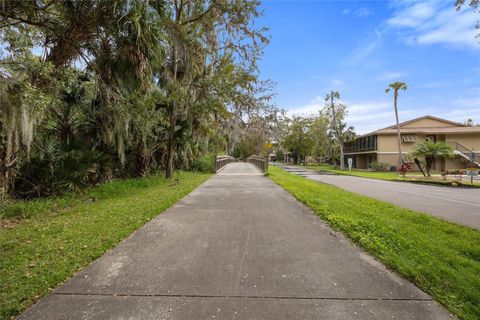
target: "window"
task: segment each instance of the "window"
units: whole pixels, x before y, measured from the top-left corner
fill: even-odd
[[[415,135],[402,135],[401,138],[402,138],[402,142],[407,143],[413,143],[417,141],[417,136]]]

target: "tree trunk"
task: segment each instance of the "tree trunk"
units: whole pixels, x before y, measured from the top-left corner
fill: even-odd
[[[340,169],[343,170],[345,169],[343,153],[343,143],[341,138],[341,134],[338,129],[337,124],[336,115],[334,105],[334,98],[332,94],[331,99],[331,103],[332,117],[334,133],[335,133],[339,145],[340,153]]]
[[[426,165],[426,172],[428,177],[431,177],[430,171],[431,171],[432,166],[434,158],[430,157],[425,157]]]
[[[414,158],[414,161],[417,166],[425,178],[426,175],[422,167],[421,168],[420,160],[419,162],[418,158]]]
[[[340,139],[339,141],[340,157],[340,166],[341,170],[345,170],[344,155],[343,144],[343,140]]]
[[[13,147],[9,154],[5,149],[0,150],[0,204],[4,202],[12,191],[13,187],[13,180],[15,177],[15,166],[14,166],[16,159],[16,154],[17,150],[16,147]]]
[[[174,155],[176,144],[175,133],[177,108],[176,101],[172,101],[170,104],[171,108],[170,113],[170,117],[169,121],[170,125],[168,139],[167,155],[166,174],[166,179],[171,179],[173,175],[174,167]],[[174,36],[172,58],[173,61],[172,80],[175,86],[177,86],[178,60],[178,42],[177,35],[175,30]],[[177,23],[179,20],[179,12],[177,9]]]
[[[8,190],[8,180],[6,174],[7,172],[4,167],[3,164],[0,164],[0,204],[2,204],[6,199],[7,194]]]
[[[401,138],[399,121],[397,103],[398,96],[398,92],[399,91],[395,90],[394,95],[394,108],[395,112],[397,129],[398,155],[398,166],[400,166],[403,162],[401,147]]]
[[[170,117],[170,125],[168,141],[167,155],[166,176],[167,179],[171,179],[173,175],[174,168],[174,164],[175,140],[175,136],[176,116],[176,112],[175,103],[173,103],[171,112]]]
[[[140,171],[139,171],[141,176],[144,177],[148,176],[150,173],[150,168],[151,158],[152,158],[148,151],[143,150],[140,157]]]

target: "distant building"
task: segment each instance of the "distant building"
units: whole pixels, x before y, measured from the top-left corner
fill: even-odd
[[[480,167],[480,127],[467,126],[463,124],[431,116],[423,116],[400,124],[402,154],[407,158],[407,154],[411,152],[417,141],[428,139],[436,142],[443,141],[450,145],[454,150],[455,157],[451,159],[438,159],[434,165],[433,170],[447,170],[464,168],[474,166]],[[397,166],[398,156],[398,150],[397,133],[396,124],[361,136],[348,146],[345,152],[345,164],[351,157],[353,160],[353,167],[364,169],[368,168],[372,162],[387,163],[392,166]]]

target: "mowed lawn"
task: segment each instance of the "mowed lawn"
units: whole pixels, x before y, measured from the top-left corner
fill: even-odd
[[[323,184],[289,173],[272,165],[269,169],[269,177],[314,211],[334,228],[342,232],[385,264],[413,282],[461,319],[480,319],[480,232],[469,228],[453,224],[446,221],[342,190],[336,187]]]
[[[385,172],[379,171],[371,171],[359,169],[345,170],[343,171],[328,164],[322,164],[320,165],[307,165],[302,167],[314,170],[334,173],[336,174],[354,176],[389,181],[408,182],[412,183],[413,182],[440,185],[449,185],[453,181],[443,181],[437,172],[432,172],[433,178],[426,178],[422,176],[420,172],[415,171],[407,173],[405,177],[403,177],[396,171],[389,171]],[[461,182],[463,186],[480,188],[480,182],[475,182],[471,185],[469,178],[464,176]],[[453,175],[448,176],[453,178]]]
[[[34,201],[12,203],[0,209],[0,217],[19,217],[23,218],[11,227],[0,229],[0,319],[8,318],[18,314],[49,291],[113,247],[135,230],[182,198],[212,175],[188,172],[179,172],[171,182],[162,177],[156,176],[139,179],[131,179],[107,183],[80,194]],[[2,219],[4,225],[7,220]]]
[[[335,169],[334,166],[325,164],[326,165],[309,165],[305,166],[306,168],[319,171],[323,171],[330,172],[338,174],[354,176],[369,178],[383,180],[392,181],[401,177],[398,172],[394,171],[383,172],[379,171],[371,171],[355,169],[352,169],[352,171],[345,170],[343,171],[339,169]]]

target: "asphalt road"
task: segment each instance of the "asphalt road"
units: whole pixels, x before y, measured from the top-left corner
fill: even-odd
[[[232,163],[167,211],[148,223],[123,242],[20,316],[20,319],[172,319],[193,320],[197,319],[280,320],[311,319],[346,320],[351,319],[364,320],[379,319],[437,320],[452,319],[451,315],[415,286],[387,269],[373,258],[325,225],[322,220],[280,187],[264,176],[252,165],[243,163]]]
[[[455,188],[439,186],[423,185],[409,183],[385,181],[351,176],[341,175],[320,174],[314,171],[295,166],[283,166],[286,170],[306,177],[313,180],[337,186],[346,190],[380,200],[392,203],[396,205],[416,211],[423,212],[452,222],[480,230],[480,189]]]

